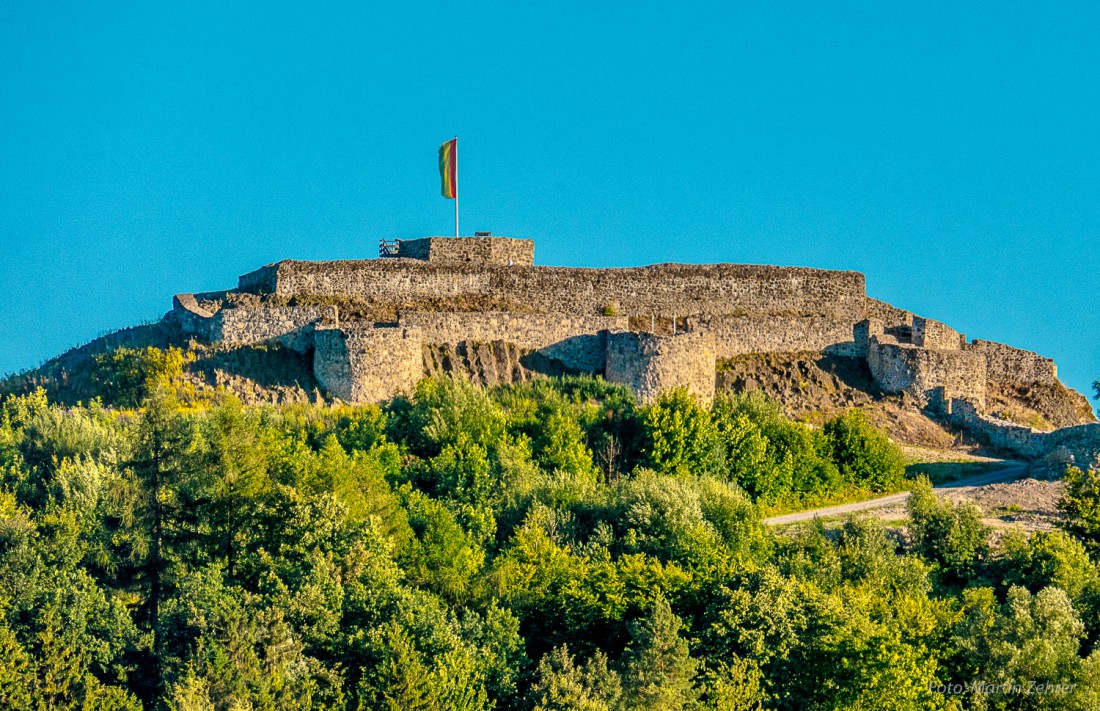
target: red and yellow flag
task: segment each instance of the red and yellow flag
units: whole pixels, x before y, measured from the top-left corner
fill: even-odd
[[[457,137],[442,144],[439,149],[439,164],[443,197],[451,199],[457,199]]]

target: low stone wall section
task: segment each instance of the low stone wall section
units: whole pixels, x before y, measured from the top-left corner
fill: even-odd
[[[853,325],[850,321],[820,316],[802,316],[772,315],[755,317],[747,316],[723,316],[707,318],[692,318],[687,320],[688,331],[710,332],[714,335],[717,358],[726,358],[744,354],[782,352],[829,351],[838,354],[841,349],[846,355],[854,349],[853,334]]]
[[[197,336],[203,339],[209,340],[211,327],[214,314],[200,306],[195,295],[190,293],[183,293],[173,296],[173,309],[171,313],[179,324],[184,334]]]
[[[321,321],[336,322],[337,312],[336,306],[303,306],[297,307],[234,308],[220,310],[211,320],[209,335],[211,341],[235,345],[248,345],[262,343],[276,343],[301,353],[307,352],[313,345],[313,327]]]
[[[958,332],[941,322],[917,316],[912,318],[912,342],[915,346],[932,349],[949,350],[960,350],[966,342],[966,336]]]
[[[423,374],[424,367],[421,335],[414,330],[397,327],[366,328],[349,330],[322,326],[313,333],[315,345],[313,367],[314,377],[330,395],[348,402],[361,403],[377,402],[411,392]]]
[[[868,349],[868,364],[875,381],[885,393],[909,393],[926,404],[936,390],[941,390],[943,398],[969,398],[984,405],[986,377],[985,360],[980,354],[964,351],[931,350],[904,344],[881,343],[873,338]]]
[[[621,331],[607,333],[607,359],[605,377],[607,381],[628,385],[642,403],[653,403],[662,392],[677,388],[685,388],[707,404],[714,399],[716,372],[715,349],[713,335],[705,333],[687,333],[668,336],[659,336],[642,332]]]
[[[905,310],[897,308],[886,302],[868,297],[865,310],[867,318],[880,320],[886,328],[901,326],[913,326],[914,314]]]
[[[1062,452],[1067,464],[1083,468],[1095,468],[1100,450],[1100,424],[1094,423],[1063,428],[1049,432],[1041,431],[981,414],[976,404],[964,399],[956,399],[951,401],[950,420],[977,435],[994,447],[1028,460],[1036,460]]]
[[[965,345],[966,350],[982,355],[986,359],[988,379],[995,381],[1016,384],[1047,383],[1057,381],[1057,369],[1054,361],[1030,351],[1016,348],[999,343],[976,339],[973,343]]]

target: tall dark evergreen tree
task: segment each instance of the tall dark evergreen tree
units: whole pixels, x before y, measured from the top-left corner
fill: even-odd
[[[150,692],[158,694],[162,691],[160,664],[162,659],[160,610],[171,583],[169,576],[172,563],[177,560],[176,543],[186,538],[184,523],[194,512],[191,507],[181,505],[180,492],[192,483],[197,463],[195,430],[190,420],[182,413],[175,399],[163,391],[156,391],[145,403],[145,407],[135,426],[132,456],[128,463],[134,485],[127,522],[130,540],[129,552],[133,566],[133,581],[144,593],[144,623],[152,635],[152,675]]]

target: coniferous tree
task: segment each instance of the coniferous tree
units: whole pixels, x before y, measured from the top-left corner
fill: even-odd
[[[152,633],[152,655],[150,687],[146,693],[159,695],[162,689],[160,664],[162,660],[160,613],[169,583],[169,569],[175,557],[175,543],[184,537],[181,524],[195,513],[180,503],[180,491],[192,483],[196,463],[194,453],[195,440],[192,424],[180,413],[178,404],[168,392],[158,391],[146,401],[146,407],[135,425],[133,453],[129,466],[134,484],[126,513],[128,546],[134,581],[144,594],[145,625]]]
[[[631,709],[664,709],[671,711],[690,707],[699,696],[692,683],[698,663],[690,656],[687,642],[680,635],[682,622],[672,611],[667,600],[662,596],[657,599],[650,615],[635,622],[631,627],[632,641],[625,654],[623,676],[627,703]]]

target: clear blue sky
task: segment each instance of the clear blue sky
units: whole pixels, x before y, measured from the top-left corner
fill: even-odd
[[[161,316],[175,292],[232,287],[238,274],[282,258],[326,259],[376,256],[377,239],[442,234],[453,229],[452,203],[439,196],[436,148],[458,133],[464,230],[535,238],[541,264],[608,266],[671,261],[773,263],[864,271],[870,294],[980,337],[1037,350],[1056,359],[1068,384],[1084,391],[1100,374],[1097,264],[1100,258],[1100,8],[1096,3],[804,3],[460,3],[385,3],[187,2],[0,2],[0,373],[21,370],[111,329]]]

